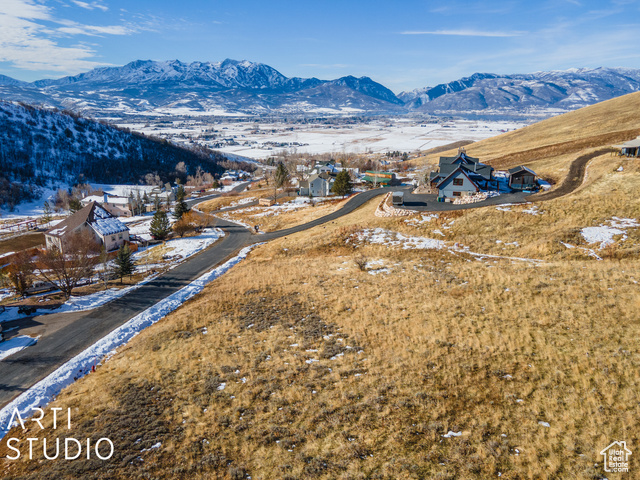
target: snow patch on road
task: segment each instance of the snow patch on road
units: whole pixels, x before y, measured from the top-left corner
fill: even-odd
[[[15,337],[0,343],[0,361],[36,343],[39,337],[34,338],[26,335]]]

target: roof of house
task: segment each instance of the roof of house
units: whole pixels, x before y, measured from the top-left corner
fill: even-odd
[[[128,227],[123,223],[104,209],[96,202],[92,202],[76,212],[58,224],[52,229],[46,232],[47,235],[61,237],[76,230],[78,228],[85,224],[89,225],[93,229],[102,236],[128,231]]]
[[[479,163],[479,158],[471,157],[462,152],[452,157],[440,157],[439,162],[440,165],[445,164],[450,164],[455,163],[459,159],[465,163]]]
[[[107,195],[107,202],[111,204],[124,205],[129,205],[129,198],[127,197],[112,195]],[[92,202],[104,202],[104,196],[92,195],[84,198],[81,201],[82,204],[88,204]]]
[[[637,137],[637,138],[626,142],[621,144],[613,145],[613,147],[618,148],[636,148],[640,147],[640,136]]]
[[[332,180],[334,177],[326,173],[323,173],[319,174],[313,174],[309,176],[308,184],[309,182],[309,184],[318,179],[318,178],[328,182]]]
[[[522,172],[527,172],[533,175],[537,175],[534,171],[525,166],[521,166],[523,165],[509,169],[509,174],[513,175]]]
[[[457,169],[456,169],[444,178],[437,184],[437,188],[439,188],[452,177],[456,176],[457,172],[460,172],[467,177],[467,178],[473,185],[478,191],[479,187],[476,182],[471,177],[468,173],[467,169],[459,165]]]
[[[480,176],[485,180],[491,180],[491,174],[494,169],[489,165],[481,163],[478,158],[470,157],[463,153],[461,153],[454,157],[440,157],[440,162],[439,167],[441,176],[446,177],[460,166],[466,169],[467,171]]]

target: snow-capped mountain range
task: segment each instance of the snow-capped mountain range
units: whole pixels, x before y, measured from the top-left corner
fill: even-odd
[[[470,114],[542,115],[571,110],[640,90],[640,70],[621,68],[578,69],[510,75],[480,73],[448,83],[395,94],[389,89],[367,77],[348,76],[333,80],[310,78],[287,77],[268,65],[228,59],[222,62],[135,61],[121,67],[102,67],[74,76],[28,83],[0,75],[0,98],[71,110],[97,117],[119,117],[137,115],[296,115],[363,114],[398,114],[414,112],[463,115]]]
[[[349,76],[330,81],[313,78],[307,79],[286,77],[273,68],[263,64],[228,59],[219,63],[203,62],[184,63],[179,61],[134,61],[122,67],[98,68],[79,75],[53,80],[42,80],[31,83],[18,82],[8,77],[0,77],[0,98],[23,101],[68,109],[95,116],[150,114],[216,115],[241,114],[344,113],[375,111],[400,111],[403,104],[390,90],[367,77],[356,78]]]
[[[405,103],[407,108],[431,113],[459,113],[470,112],[529,113],[554,110],[558,112],[569,111],[640,90],[640,69],[604,68],[589,69],[583,68],[563,71],[538,72],[529,74],[499,75],[488,73],[477,73],[453,82],[402,93],[397,96]]]

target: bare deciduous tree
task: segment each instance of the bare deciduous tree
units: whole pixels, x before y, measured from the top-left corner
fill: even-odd
[[[8,279],[16,293],[24,297],[28,288],[33,284],[33,273],[35,268],[31,253],[27,250],[23,250],[13,255],[12,261],[7,270]]]
[[[61,290],[67,299],[71,296],[72,291],[85,279],[90,279],[100,258],[100,247],[95,238],[89,231],[85,230],[80,232],[70,234],[62,239],[62,251],[56,248],[43,251],[37,258],[37,267],[39,272],[43,277]]]

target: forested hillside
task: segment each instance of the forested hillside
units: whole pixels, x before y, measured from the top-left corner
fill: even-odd
[[[39,187],[50,186],[59,186],[81,182],[120,183],[142,183],[148,174],[156,174],[163,181],[175,179],[175,166],[182,161],[186,165],[188,173],[194,172],[198,166],[213,174],[222,170],[218,163],[224,159],[219,153],[202,149],[189,149],[80,117],[67,112],[59,112],[40,109],[26,105],[0,101],[0,207],[11,208],[22,201],[35,198],[39,193]]]

